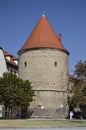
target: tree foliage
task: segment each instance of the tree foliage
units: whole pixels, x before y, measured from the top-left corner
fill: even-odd
[[[5,107],[5,111],[10,108],[12,111],[12,108],[17,107],[23,108],[24,106],[24,108],[29,106],[30,102],[33,101],[34,91],[32,88],[31,83],[29,80],[23,81],[23,80],[18,78],[16,75],[9,73],[5,73],[4,72],[3,77],[0,78],[0,103],[4,105]]]
[[[74,86],[72,86],[72,91],[73,95],[71,99],[70,100],[70,106],[73,107],[77,106],[79,104],[86,104],[86,61],[80,61],[76,64],[74,73],[76,77],[76,79],[74,81]]]
[[[81,60],[75,65],[75,69],[74,73],[77,77],[79,79],[85,79],[86,81],[86,61],[81,61]]]

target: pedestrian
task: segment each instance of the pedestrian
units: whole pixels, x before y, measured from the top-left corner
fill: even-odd
[[[73,118],[73,113],[74,112],[70,111],[70,120],[74,119]]]
[[[17,119],[19,119],[19,111],[17,111],[16,114]]]

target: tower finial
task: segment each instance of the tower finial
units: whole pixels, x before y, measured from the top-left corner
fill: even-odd
[[[45,17],[44,10],[42,16]]]

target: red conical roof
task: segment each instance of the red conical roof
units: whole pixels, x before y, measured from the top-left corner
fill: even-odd
[[[53,29],[49,23],[46,17],[43,15],[40,19],[37,24],[33,30],[31,34],[23,46],[20,50],[19,53],[24,50],[38,48],[53,48],[62,50],[68,53],[69,53],[64,47],[61,42],[61,35],[57,36]]]

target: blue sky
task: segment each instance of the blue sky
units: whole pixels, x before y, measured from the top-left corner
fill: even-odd
[[[23,45],[32,31],[38,21],[44,12],[44,13],[54,30],[57,34],[62,33],[62,40],[63,44],[68,51],[70,52],[69,59],[69,72],[72,74],[73,71],[75,66],[79,60],[86,60],[86,14],[86,0],[0,0],[0,45],[3,49],[8,51],[8,52],[13,54],[13,55],[17,56],[17,53],[19,50]]]

